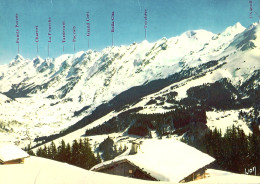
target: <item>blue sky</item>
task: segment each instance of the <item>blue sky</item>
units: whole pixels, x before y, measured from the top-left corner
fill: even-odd
[[[114,45],[128,45],[134,42],[140,42],[145,39],[144,28],[144,10],[147,9],[148,15],[147,41],[153,42],[164,37],[169,38],[180,34],[188,30],[204,29],[216,33],[222,32],[227,27],[239,22],[247,28],[251,23],[258,21],[259,17],[253,12],[253,18],[249,18],[250,8],[249,0],[0,0],[0,64],[8,63],[17,55],[16,30],[16,13],[18,14],[20,47],[20,54],[26,58],[32,59],[38,55],[44,58],[48,57],[48,18],[52,17],[51,30],[52,41],[50,44],[50,57],[56,57],[63,54],[62,33],[62,20],[66,23],[65,33],[66,41],[64,45],[64,53],[74,53],[73,46],[73,26],[76,26],[76,40],[75,45],[76,51],[88,50],[88,44],[86,20],[86,12],[89,11],[90,15],[90,28],[91,34],[89,38],[90,44],[90,49],[99,51],[112,44],[111,25],[111,15],[113,10],[115,13],[115,20]],[[252,7],[255,12],[260,16],[260,0],[253,0]],[[35,25],[38,25],[39,35],[39,53],[36,52],[36,41],[35,43],[36,32]]]

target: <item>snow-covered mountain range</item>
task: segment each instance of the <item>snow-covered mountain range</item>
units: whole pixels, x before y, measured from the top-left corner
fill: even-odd
[[[164,38],[153,43],[145,41],[141,43],[134,43],[128,46],[115,46],[106,48],[100,52],[90,50],[79,52],[75,54],[66,54],[56,58],[49,58],[43,59],[39,57],[30,60],[18,55],[9,64],[0,66],[0,130],[1,138],[19,140],[32,140],[37,137],[46,136],[62,131],[78,122],[85,117],[93,115],[93,111],[97,114],[97,110],[103,109],[93,120],[98,119],[113,111],[121,109],[127,105],[130,109],[137,107],[145,107],[149,100],[170,91],[178,92],[176,99],[182,99],[187,97],[187,90],[192,87],[215,82],[225,78],[235,87],[242,87],[248,91],[255,89],[259,86],[260,50],[260,21],[245,29],[239,22],[220,33],[216,34],[205,30],[198,30],[188,31],[178,36],[170,38]],[[149,106],[149,108],[144,108],[141,113],[163,112],[168,111],[159,107]],[[243,91],[241,98],[248,98],[248,94]],[[237,98],[236,93],[233,98]]]

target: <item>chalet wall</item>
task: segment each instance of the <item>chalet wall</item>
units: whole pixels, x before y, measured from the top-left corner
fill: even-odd
[[[111,165],[98,170],[98,172],[101,172],[114,175],[118,175],[123,176],[140,179],[147,180],[151,180],[153,181],[157,179],[155,179],[148,174],[143,171],[137,167],[127,162],[119,162],[121,163],[117,163],[111,164]]]
[[[129,161],[125,159],[120,161],[110,163],[109,165],[104,165],[100,167],[93,170],[94,171],[101,172],[109,174],[122,176],[134,178],[139,179],[147,180],[158,181],[158,180],[151,176],[150,173],[145,172],[145,171]],[[206,172],[206,167],[204,167],[199,169],[193,173],[181,180],[179,183],[183,183],[196,180],[202,179],[206,177],[205,170]]]
[[[24,159],[15,159],[17,160],[13,160],[5,162],[0,162],[0,164],[5,165],[13,164],[17,164],[24,163]]]
[[[182,183],[192,181],[201,179],[205,178],[205,172],[206,168],[204,168],[206,167],[202,168],[196,171],[179,182]]]

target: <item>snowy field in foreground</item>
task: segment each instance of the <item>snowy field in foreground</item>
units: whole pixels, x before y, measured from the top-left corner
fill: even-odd
[[[259,176],[255,176],[242,174],[237,174],[225,171],[217,170],[213,169],[209,169],[205,172],[208,173],[210,177],[204,179],[191,182],[187,182],[190,184],[241,184],[260,183],[260,178]]]
[[[67,164],[46,159],[42,158],[35,157],[31,157],[26,159],[24,164],[8,165],[0,165],[0,183],[3,184],[157,184],[155,183],[164,184],[173,184],[168,182],[160,182],[148,181],[133,179],[125,177],[111,175],[89,171],[73,166]],[[191,184],[196,183],[260,183],[260,177],[244,175],[240,175],[231,173],[226,175],[214,176],[206,179],[190,182]]]

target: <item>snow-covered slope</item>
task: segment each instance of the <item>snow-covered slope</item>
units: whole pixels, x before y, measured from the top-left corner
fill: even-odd
[[[67,164],[47,159],[36,157],[31,157],[26,159],[24,164],[4,165],[0,165],[0,183],[3,184],[47,184],[70,184],[74,183],[81,184],[138,184],[171,184],[173,183],[158,181],[160,182],[141,180],[118,176],[101,173],[89,171]],[[206,179],[190,182],[191,184],[194,183],[259,183],[259,177],[255,176],[241,175],[229,173],[228,175],[214,176]]]
[[[0,90],[1,94],[0,119],[5,122],[12,122],[9,127],[10,131],[4,134],[13,134],[18,139],[31,140],[38,136],[44,136],[59,132],[63,130],[77,122],[87,115],[90,115],[96,108],[118,96],[122,92],[126,91],[135,86],[140,86],[159,79],[165,79],[174,74],[183,75],[183,79],[167,88],[175,87],[180,99],[186,96],[186,90],[193,86],[209,82],[214,82],[222,78],[227,77],[235,84],[241,83],[247,79],[253,71],[259,69],[259,62],[260,54],[259,50],[260,26],[259,21],[246,29],[238,23],[233,26],[229,27],[222,33],[216,34],[203,30],[188,31],[180,35],[169,39],[163,38],[154,43],[150,43],[146,41],[138,44],[134,43],[129,46],[111,47],[106,48],[100,52],[89,50],[85,52],[81,51],[73,55],[68,54],[55,58],[48,58],[44,59],[37,57],[32,60],[24,59],[20,54],[7,65],[0,66]],[[220,62],[214,69],[211,67],[203,69],[198,67],[214,60]],[[195,78],[196,74],[203,72],[206,74],[199,78]],[[19,126],[21,122],[23,126]]]
[[[247,184],[254,183],[259,183],[260,179],[260,177],[258,176],[248,175],[242,174],[238,174],[224,171],[212,169],[209,169],[205,172],[211,176],[205,179],[189,182],[187,183],[192,184],[206,184],[210,183],[211,184],[221,184],[219,183],[230,184],[247,183]]]
[[[134,179],[125,177],[111,175],[89,171],[67,164],[47,159],[36,157],[31,157],[26,159],[24,164],[0,165],[0,183],[3,184],[47,184],[45,183],[52,184],[71,184],[75,183],[80,184],[105,184],[103,183],[110,184],[143,184],[145,183],[150,184],[155,182]]]

